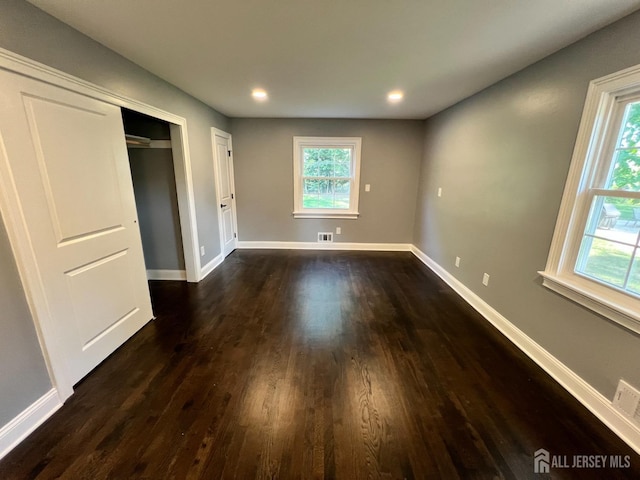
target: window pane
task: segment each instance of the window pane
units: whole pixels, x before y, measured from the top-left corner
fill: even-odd
[[[335,198],[335,208],[349,209],[350,193],[350,180],[334,180]]]
[[[336,176],[346,177],[350,177],[351,161],[351,149],[346,149],[335,149],[334,154],[334,159],[336,171]],[[342,173],[338,173],[339,170]]]
[[[640,250],[636,250],[636,252],[630,276],[628,281],[627,288],[630,291],[636,294],[640,294]]]
[[[617,190],[640,191],[640,148],[623,148],[616,151],[614,155],[614,160],[610,177],[605,188],[610,189]]]
[[[319,162],[317,149],[312,149],[304,148],[303,151],[303,176],[318,176],[318,164]]]
[[[326,177],[330,178],[337,177],[349,178],[351,175],[351,164],[352,150],[348,148],[324,148],[311,147],[307,148],[303,148],[303,176]]]
[[[627,105],[620,130],[618,143],[614,152],[610,169],[610,174],[605,186],[605,188],[620,190],[640,191],[640,102]]]
[[[332,149],[323,148],[318,150],[319,158],[319,171],[318,176],[325,177],[334,177],[333,158],[333,154]]]
[[[636,147],[640,147],[640,102],[636,103],[631,103],[626,107],[624,119],[622,123],[622,129],[618,146],[623,148]]]
[[[346,162],[341,159],[334,164],[335,172],[335,177],[342,177],[349,178],[351,175],[351,162],[348,158]]]
[[[335,208],[333,198],[333,194],[326,193],[311,197],[305,195],[303,199],[303,207],[313,209],[315,208],[320,209]]]
[[[629,272],[631,265],[631,257],[635,255],[640,245],[640,200],[631,198],[607,197],[595,196],[583,238],[576,265],[576,272],[588,275],[602,282],[614,285],[621,288],[629,290],[640,286],[640,273]],[[634,260],[634,268],[639,260]]]
[[[318,194],[319,192],[319,180],[313,179],[304,179],[303,184],[303,193],[306,194]]]
[[[581,257],[584,258],[578,260],[577,272],[585,274],[603,282],[611,284],[619,287],[623,287],[629,269],[634,247],[621,244],[616,242],[585,236],[581,248]]]
[[[590,235],[632,245],[636,244],[640,230],[640,200],[631,198],[611,197],[607,197],[595,196],[590,214],[590,219],[585,230],[585,235]]]
[[[303,184],[303,208],[334,209],[348,209],[350,197],[350,182],[346,180],[304,179]]]

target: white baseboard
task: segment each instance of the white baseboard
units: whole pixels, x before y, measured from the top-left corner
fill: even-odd
[[[57,391],[54,387],[7,424],[0,429],[0,460],[6,455],[39,426],[61,407],[62,403],[59,398]]]
[[[359,243],[337,242],[317,243],[319,242],[292,242],[270,241],[240,241],[236,244],[238,249],[275,249],[308,250],[339,250],[362,251],[411,251],[411,244],[391,243]]]
[[[147,280],[173,280],[186,281],[186,270],[147,270]]]
[[[610,401],[578,375],[514,325],[492,307],[419,249],[412,245],[411,249],[412,253],[462,297],[465,301],[482,315],[505,336],[544,370],[633,449],[640,454],[640,429],[629,419],[613,407]]]
[[[202,267],[201,271],[200,280],[202,280],[212,272],[215,268],[221,264],[224,260],[222,253],[220,253],[204,266]]]

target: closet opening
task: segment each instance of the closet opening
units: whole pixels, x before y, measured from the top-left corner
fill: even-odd
[[[184,248],[172,145],[172,125],[168,122],[127,109],[122,107],[122,114],[140,231],[148,280],[187,280]]]

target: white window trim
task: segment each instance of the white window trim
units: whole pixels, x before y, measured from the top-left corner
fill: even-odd
[[[640,93],[640,65],[592,81],[589,86],[569,171],[556,224],[553,238],[545,270],[538,273],[543,277],[544,286],[614,321],[635,332],[640,334],[640,299],[589,279],[574,272],[576,258],[591,205],[593,193],[589,192],[593,178],[598,172],[597,166],[600,155],[607,146],[607,139],[604,135],[613,120],[616,103],[621,97]]]
[[[314,137],[294,136],[293,143],[294,200],[294,209],[293,214],[294,218],[356,219],[359,215],[360,164],[361,158],[361,137]],[[336,209],[304,209],[302,203],[302,157],[301,152],[304,147],[318,147],[317,146],[353,148],[352,165],[353,176],[351,181],[350,210]]]

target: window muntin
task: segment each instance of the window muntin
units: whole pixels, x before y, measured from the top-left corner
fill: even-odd
[[[543,276],[543,285],[607,317],[640,334],[640,65],[593,81],[590,85],[547,263],[545,270],[539,273]]]
[[[360,163],[361,137],[294,137],[294,218],[357,218],[358,214],[359,169]]]

